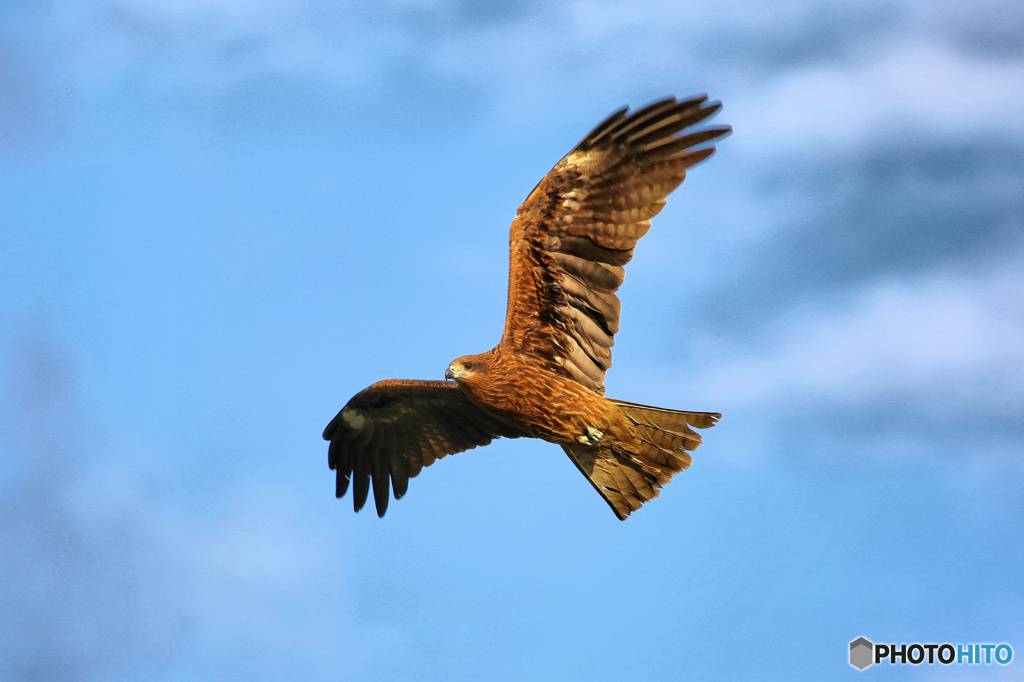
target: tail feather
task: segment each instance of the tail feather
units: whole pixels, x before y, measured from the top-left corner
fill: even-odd
[[[708,428],[714,425],[722,414],[717,413],[682,411],[643,405],[620,400],[612,399],[611,402],[615,403],[622,412],[633,421],[658,426],[663,428],[688,430],[688,426],[699,428]]]
[[[563,445],[563,449],[622,521],[647,501],[657,496],[661,487],[669,482],[673,475],[689,467],[693,461],[690,452],[696,449],[703,440],[691,427],[706,428],[714,425],[721,415],[717,413],[679,411],[642,405],[616,400],[612,400],[634,428],[641,445],[639,452],[630,452],[611,446],[574,446]]]

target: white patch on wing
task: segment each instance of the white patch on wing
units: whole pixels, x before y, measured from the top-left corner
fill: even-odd
[[[364,416],[355,412],[354,410],[342,410],[342,417],[349,426],[351,428],[355,430],[361,430],[366,420]]]

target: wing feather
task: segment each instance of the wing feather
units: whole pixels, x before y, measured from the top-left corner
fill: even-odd
[[[609,265],[584,259],[570,254],[556,252],[551,254],[561,270],[575,277],[590,288],[602,293],[613,294],[621,284],[624,279],[624,269],[620,266]],[[559,277],[560,282],[564,277]]]
[[[336,496],[341,498],[352,484],[354,510],[359,511],[366,502],[372,484],[374,502],[378,516],[383,516],[388,506],[389,487],[397,500],[406,494],[409,479],[415,477],[422,468],[445,456],[487,444],[497,437],[516,438],[526,434],[475,406],[455,382],[431,381],[385,380],[374,384],[353,397],[324,430],[323,438],[329,441],[329,466],[336,471]]]
[[[367,499],[370,486],[370,478],[371,462],[379,452],[379,440],[370,439],[364,447],[364,451],[355,457],[352,475],[353,499],[354,510],[358,512],[364,505]]]
[[[544,177],[520,208],[511,228],[509,302],[502,344],[511,350],[532,355],[550,368],[603,395],[605,373],[611,365],[611,347],[619,327],[620,305],[615,293],[624,280],[624,265],[631,260],[636,243],[650,230],[650,220],[663,209],[667,197],[684,179],[688,169],[714,153],[711,147],[696,149],[731,130],[725,126],[676,135],[716,113],[721,105],[702,95],[681,102],[674,98],[662,99],[631,113],[624,107],[606,118]],[[627,474],[615,474],[623,488],[632,482]]]
[[[382,424],[378,430],[379,434],[379,454],[371,459],[371,477],[375,507],[379,517],[383,516],[387,508],[390,495],[390,482],[391,462],[393,450],[393,439],[391,435],[391,429],[389,424]]]

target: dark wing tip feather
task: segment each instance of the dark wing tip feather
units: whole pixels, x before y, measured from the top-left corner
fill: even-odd
[[[643,147],[652,141],[670,139],[676,133],[716,114],[723,107],[720,101],[709,101],[705,93],[681,101],[674,97],[662,98],[631,112],[625,107],[616,110],[599,124],[573,148],[572,152],[585,151],[600,146],[614,144]]]
[[[347,491],[349,484],[349,475],[339,469],[336,472],[336,489],[335,494],[337,499],[342,498]]]
[[[476,408],[454,382],[387,380],[373,385],[355,395],[324,430],[324,439],[329,440],[328,465],[336,471],[335,495],[340,498],[352,487],[353,509],[360,512],[368,499],[371,487],[377,516],[384,517],[392,493],[397,500],[406,494],[409,480],[424,467],[445,456],[486,444],[499,437],[519,437],[525,434]]]
[[[371,461],[371,479],[376,512],[378,517],[383,517],[387,509],[390,496],[391,439],[388,429],[380,429],[380,446]]]
[[[629,106],[623,106],[608,116],[600,123],[582,140],[574,147],[572,151],[576,151],[587,148],[595,144],[606,135],[608,131],[618,124],[628,116]]]
[[[340,411],[328,424],[325,428],[322,435],[323,440],[328,441],[332,440],[335,432],[337,423],[341,416]]]

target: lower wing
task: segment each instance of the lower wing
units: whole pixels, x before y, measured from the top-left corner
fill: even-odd
[[[453,381],[386,380],[375,383],[354,396],[325,429],[323,438],[329,441],[329,466],[336,471],[336,497],[341,498],[352,481],[354,509],[358,512],[367,500],[371,479],[377,515],[383,517],[389,502],[389,481],[396,500],[406,493],[409,479],[441,457],[484,445],[499,437],[520,437],[526,434],[475,406]]]

